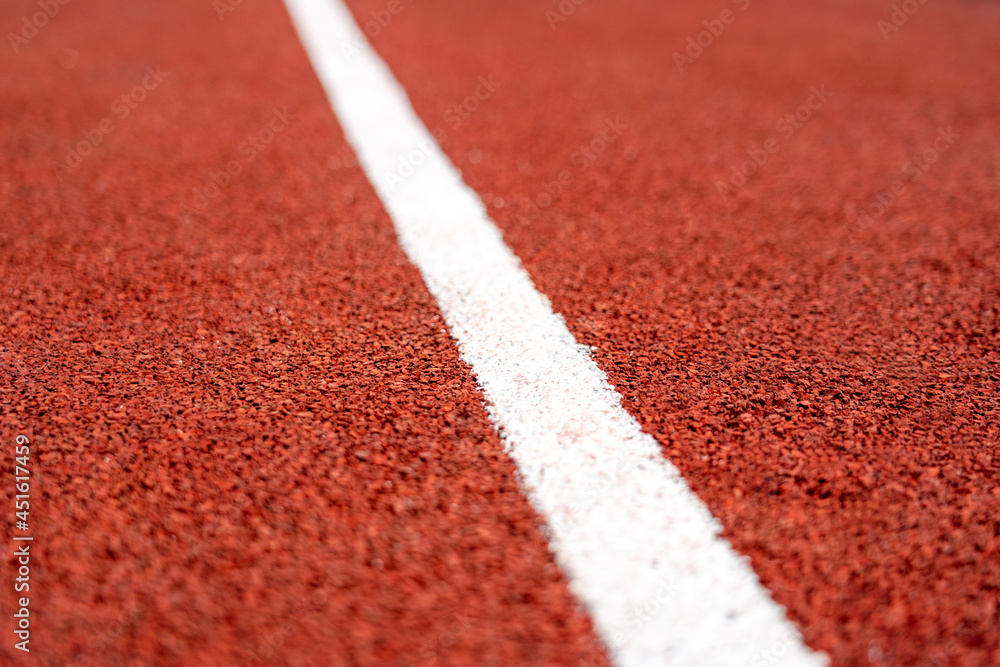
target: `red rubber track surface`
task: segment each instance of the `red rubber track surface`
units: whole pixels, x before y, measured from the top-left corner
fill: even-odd
[[[483,200],[533,277],[625,397],[625,405],[656,438],[725,527],[725,533],[803,630],[808,644],[829,652],[835,665],[1000,665],[1000,461],[998,457],[998,316],[1000,305],[1000,10],[994,2],[927,2],[885,41],[877,23],[892,16],[892,4],[833,1],[726,3],[632,1],[583,3],[553,30],[544,13],[558,2],[439,2],[410,3],[373,40],[409,93],[427,126],[445,130],[445,148]],[[672,55],[728,8],[736,18],[680,73]],[[747,182],[723,198],[716,184],[771,137],[778,148]],[[950,127],[959,137],[915,182],[900,168]],[[775,124],[807,102],[813,86],[833,93],[790,138]],[[573,153],[599,136],[608,118],[628,125],[589,166]],[[491,75],[501,86],[464,118],[449,110],[476,92],[478,77]],[[859,226],[857,216],[898,178],[904,187],[882,216]],[[368,20],[387,5],[379,0],[351,0],[355,14]],[[551,200],[544,195],[564,169],[573,179]]]
[[[49,665],[254,665],[605,664],[586,617],[570,596],[482,405],[482,399],[419,275],[396,244],[390,222],[360,169],[341,166],[352,155],[280,1],[247,1],[220,21],[210,2],[71,2],[17,55],[5,49],[0,56],[0,153],[0,290],[0,425],[5,480],[11,480],[15,435],[32,438],[31,656],[12,648],[14,544],[5,537],[0,663]],[[52,167],[107,117],[115,126],[73,172],[58,180]],[[239,153],[240,143],[269,125],[275,106],[295,116],[253,160]],[[122,120],[111,104],[142,81],[149,65],[169,75]],[[193,193],[234,159],[244,170],[199,210]],[[0,26],[15,26],[38,6],[20,0],[0,5]],[[13,509],[13,483],[4,482],[0,505]],[[1,513],[6,536],[14,509]]]

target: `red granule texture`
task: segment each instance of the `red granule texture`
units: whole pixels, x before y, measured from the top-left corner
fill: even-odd
[[[892,4],[849,1],[720,3],[590,0],[552,27],[546,15],[558,2],[465,3],[430,0],[408,5],[373,41],[404,85],[428,127],[444,129],[444,147],[484,202],[534,279],[624,396],[624,405],[652,433],[725,527],[726,536],[751,563],[812,645],[841,665],[1000,665],[1000,460],[997,455],[1000,270],[1000,11],[989,1],[928,2],[884,40],[878,21],[892,19]],[[674,56],[728,8],[735,18],[680,72]],[[777,147],[742,187],[729,187],[724,199],[718,185],[771,138]],[[960,135],[913,180],[904,163],[934,145],[940,130]],[[824,86],[831,93],[790,136],[780,121]],[[615,120],[628,126],[591,159],[583,152]],[[902,188],[882,215],[857,222],[899,178]],[[351,7],[366,21],[385,4],[378,0],[352,0]],[[473,100],[482,75],[501,84],[486,100]]]
[[[538,517],[518,490],[514,469],[484,411],[482,399],[416,269],[398,247],[388,218],[350,151],[280,1],[247,0],[220,19],[211,2],[70,2],[18,53],[0,53],[0,212],[0,441],[3,445],[0,524],[13,532],[13,447],[18,433],[31,438],[32,628],[30,657],[13,648],[13,586],[0,593],[2,664],[83,665],[416,665],[607,664],[546,545]],[[53,166],[108,117],[114,125],[78,167],[58,179]],[[168,74],[123,119],[113,104],[147,77],[147,65]],[[241,143],[270,125],[276,108],[293,116],[252,159],[240,151]],[[18,26],[37,4],[20,0],[0,6],[0,26]],[[195,198],[232,160],[243,169],[204,203]],[[5,583],[17,568],[11,540],[0,543]]]

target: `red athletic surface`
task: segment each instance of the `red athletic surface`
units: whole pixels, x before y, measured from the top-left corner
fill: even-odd
[[[474,189],[505,205],[490,209],[512,247],[581,343],[589,345],[634,414],[722,521],[728,536],[802,628],[809,645],[829,652],[835,664],[1000,665],[1000,461],[998,457],[998,317],[1000,302],[1000,12],[993,2],[928,3],[886,42],[875,24],[892,13],[888,6],[840,2],[719,4],[650,2],[586,3],[552,31],[538,2],[503,2],[477,10],[444,1],[406,10],[376,41],[428,125],[449,128],[448,151]],[[858,209],[888,187],[910,155],[934,143],[939,125],[961,136],[870,229],[851,230]],[[771,136],[781,147],[738,193],[723,201],[715,183]],[[737,17],[701,56],[679,73],[671,54],[729,6]],[[442,114],[474,91],[477,76],[490,74],[503,86],[453,132]],[[774,125],[822,84],[834,95],[787,141]],[[581,168],[572,153],[600,134],[606,116],[630,125],[592,166]],[[552,204],[529,217],[527,199],[537,200],[564,169],[574,180]],[[359,17],[379,5],[373,1],[352,3]]]
[[[279,0],[247,0],[220,21],[210,2],[71,2],[17,54],[0,44],[0,290],[0,433],[5,477],[16,433],[32,437],[33,610],[32,660],[12,650],[13,590],[0,592],[1,660],[18,664],[576,664],[605,660],[552,561],[475,387],[418,275],[397,246],[389,219],[359,171]],[[814,647],[829,652],[835,665],[1000,665],[1000,477],[997,379],[1000,300],[1000,10],[990,1],[928,2],[886,41],[875,24],[893,12],[888,2],[735,3],[585,2],[553,31],[543,13],[558,3],[407,1],[374,40],[430,129],[445,131],[443,146],[478,193],[537,283],[625,397],[625,406],[662,445]],[[903,162],[933,143],[941,126],[961,136],[869,228],[856,225],[857,213],[900,176]],[[728,7],[737,18],[681,74],[671,55]],[[749,182],[723,200],[715,184],[771,136],[779,146]],[[74,172],[58,180],[51,165],[108,116],[116,126]],[[110,106],[157,65],[171,75],[122,121]],[[234,159],[244,168],[204,209],[185,216],[194,192]],[[249,163],[237,147],[268,124],[274,106],[295,118]],[[833,94],[790,139],[774,126],[823,85]],[[491,75],[502,84],[457,126],[445,113]],[[615,119],[627,126],[586,169],[573,155]],[[0,6],[4,34],[38,6],[20,0]],[[550,205],[527,209],[565,169],[572,178]],[[387,3],[356,0],[350,6],[363,21]],[[9,539],[0,544],[8,574],[15,569]],[[13,484],[2,484],[0,506],[12,508]]]
[[[517,489],[513,470],[432,299],[397,245],[390,222],[360,169],[329,169],[328,159],[351,154],[280,2],[249,2],[220,22],[210,3],[73,3],[18,57],[3,55],[2,278],[3,496],[5,536],[14,510],[9,474],[15,434],[28,433],[33,440],[35,569],[31,603],[36,614],[30,662],[12,648],[13,589],[3,585],[1,663],[60,665],[366,665],[600,663],[585,614],[579,611],[546,549],[536,516]],[[70,177],[56,181],[50,163],[110,112],[110,102],[140,82],[147,64],[170,74]],[[205,211],[184,221],[179,205],[192,205],[192,189],[238,156],[238,144],[267,125],[274,105],[296,116]],[[56,60],[67,43],[81,54],[78,66],[67,71]],[[5,4],[0,23],[5,26],[30,9],[31,3]],[[9,540],[4,538],[4,581],[16,569]]]

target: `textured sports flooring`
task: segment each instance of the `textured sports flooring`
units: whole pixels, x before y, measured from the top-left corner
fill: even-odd
[[[1000,665],[1000,40],[1000,6],[989,0],[763,2],[346,0],[360,30],[345,40],[321,21],[293,21],[296,5],[323,13],[343,0],[5,0],[0,13],[0,438],[4,476],[0,663],[14,665],[822,665]],[[432,135],[437,145],[409,144],[387,96],[353,104],[376,88],[362,63],[381,64],[415,131]],[[452,216],[452,236],[433,236],[439,210]],[[30,515],[17,516],[17,495],[30,495]],[[467,252],[466,235],[494,240]]]

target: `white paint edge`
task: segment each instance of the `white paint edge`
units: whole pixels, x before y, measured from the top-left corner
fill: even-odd
[[[360,30],[342,0],[284,0],[347,137],[394,223],[403,249],[420,270],[488,401],[488,410],[520,472],[527,495],[549,525],[551,550],[571,583],[571,590],[584,603],[615,663],[622,667],[665,665],[765,667],[775,665],[811,667],[828,664],[825,655],[810,652],[780,606],[769,597],[746,560],[721,538],[718,522],[662,454],[656,443],[621,406],[621,399],[583,346],[579,345],[504,242],[477,195],[465,183],[414,112],[403,89],[372,48],[357,48]],[[399,183],[385,177],[400,170],[401,160],[421,163]]]

